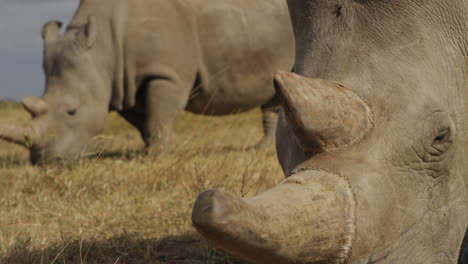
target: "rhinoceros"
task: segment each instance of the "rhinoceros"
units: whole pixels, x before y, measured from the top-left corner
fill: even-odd
[[[265,136],[261,144],[271,139],[273,145],[277,109],[279,105],[273,82],[273,77],[276,69],[292,70],[294,60],[294,37],[286,3],[281,0],[230,0],[226,1],[210,0],[81,0],[79,7],[63,35],[60,34],[61,23],[56,21],[47,22],[43,27],[44,53],[43,67],[46,79],[46,88],[43,98],[29,97],[23,99],[23,105],[33,115],[33,120],[23,125],[0,125],[0,139],[24,145],[31,149],[31,161],[36,162],[58,158],[73,159],[83,152],[94,137],[102,130],[109,111],[114,109],[138,129],[152,156],[157,156],[167,150],[171,140],[173,125],[184,110],[199,114],[222,115],[241,112],[262,106]]]
[[[255,197],[243,198],[219,189],[211,189],[200,194],[195,203],[192,214],[193,226],[214,245],[254,263],[400,263],[405,264],[456,263],[468,223],[468,0],[394,0],[390,1],[368,0],[288,0],[296,41],[296,59],[293,73],[280,71],[274,76],[282,107],[276,134],[277,155],[287,178],[279,185]]]

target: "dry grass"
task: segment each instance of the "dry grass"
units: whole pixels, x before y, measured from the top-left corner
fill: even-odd
[[[157,162],[153,162],[141,154],[142,143],[137,132],[114,113],[110,116],[104,135],[100,137],[101,151],[93,158],[81,161],[73,167],[57,165],[34,167],[27,164],[27,152],[21,148],[7,143],[0,143],[0,263],[241,263],[241,261],[211,247],[195,233],[190,220],[191,208],[198,193],[206,188],[221,188],[242,195],[251,196],[278,183],[283,177],[273,149],[257,153],[249,148],[261,138],[260,113],[257,109],[249,113],[219,118],[185,114],[176,129],[178,134],[172,152]],[[0,108],[0,122],[28,120],[28,116],[19,106],[3,104]]]

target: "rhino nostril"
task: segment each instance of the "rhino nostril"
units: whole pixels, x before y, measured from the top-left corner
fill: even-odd
[[[76,109],[72,109],[70,110],[69,111],[68,109],[67,114],[71,116],[75,116],[77,112],[77,110]]]

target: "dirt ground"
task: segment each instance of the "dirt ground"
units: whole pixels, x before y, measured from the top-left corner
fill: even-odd
[[[252,196],[278,183],[284,177],[277,161],[273,145],[269,150],[257,151],[251,148],[262,136],[262,132],[259,109],[247,113],[223,117],[204,117],[186,113],[176,127],[177,136],[172,151],[156,162],[149,159],[142,153],[143,144],[137,131],[115,114],[111,114],[104,133],[96,139],[100,145],[95,154],[72,165],[56,164],[39,167],[29,165],[27,151],[9,143],[0,143],[0,263],[216,263],[242,263],[240,260],[212,247],[197,234],[191,224],[191,208],[199,192],[209,188],[221,188],[243,196]],[[0,108],[0,122],[20,122],[28,120],[29,116],[20,106],[4,103]]]

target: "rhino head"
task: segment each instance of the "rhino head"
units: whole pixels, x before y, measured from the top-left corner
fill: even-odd
[[[80,25],[70,26],[65,35],[60,35],[61,22],[53,21],[45,24],[42,29],[42,37],[44,41],[44,50],[43,67],[46,79],[45,95],[41,98],[29,97],[23,99],[22,103],[25,108],[32,116],[32,121],[22,125],[0,124],[0,139],[13,142],[31,148],[30,156],[33,163],[56,159],[56,158],[71,159],[79,157],[90,145],[91,139],[102,130],[109,107],[105,102],[109,101],[110,93],[104,87],[110,87],[110,78],[103,69],[104,64],[96,54],[95,44],[98,33],[95,18],[90,17]]]
[[[468,222],[468,167],[467,163],[468,137],[468,90],[466,53],[468,40],[466,33],[468,2],[420,0],[369,1],[365,0],[288,0],[297,44],[295,73],[279,72],[274,79],[283,107],[276,134],[278,159],[287,178],[283,183],[266,192],[251,198],[241,198],[221,190],[209,190],[200,194],[193,208],[192,221],[198,231],[217,246],[255,263],[456,263]]]

